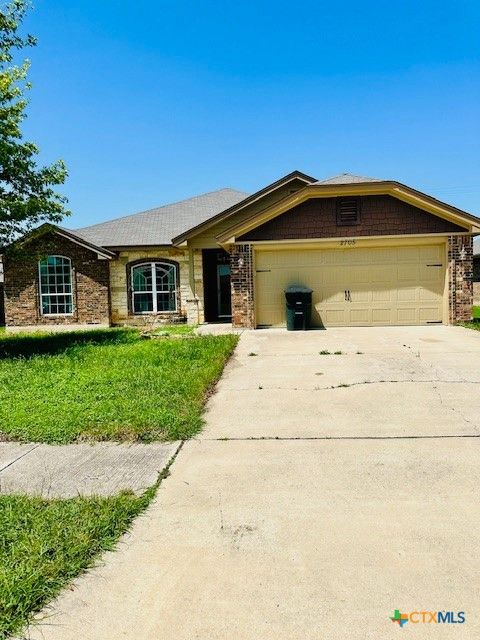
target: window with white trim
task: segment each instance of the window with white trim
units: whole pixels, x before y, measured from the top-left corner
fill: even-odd
[[[72,270],[71,260],[67,257],[54,255],[50,255],[39,261],[40,312],[44,315],[67,315],[73,313]]]
[[[132,304],[133,312],[138,314],[145,313],[174,312],[177,310],[177,270],[175,264],[159,262],[150,262],[133,266],[131,270]]]

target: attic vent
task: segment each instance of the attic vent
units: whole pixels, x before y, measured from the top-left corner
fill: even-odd
[[[337,201],[337,226],[347,226],[360,224],[360,202],[358,198],[339,198]]]

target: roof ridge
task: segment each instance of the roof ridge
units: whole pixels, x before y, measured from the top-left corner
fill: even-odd
[[[141,215],[151,213],[169,207],[182,204],[206,196],[225,191],[232,191],[247,196],[248,193],[229,187],[223,187],[218,189],[213,190],[176,201],[167,203],[162,205],[133,213],[123,215],[90,225],[73,229],[67,229],[68,231],[77,232],[81,232],[85,230],[90,230],[102,225],[116,222]]]
[[[366,182],[379,182],[383,181],[382,179],[373,177],[363,176],[358,174],[354,174],[350,172],[344,172],[331,176],[322,180],[318,180],[315,184],[326,184],[334,182],[338,184],[340,179],[343,177],[347,177],[355,179],[354,181],[359,182],[361,181]],[[354,182],[350,180],[346,182]]]

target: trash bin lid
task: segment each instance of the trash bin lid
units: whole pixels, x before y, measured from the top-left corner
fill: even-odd
[[[299,285],[293,285],[288,287],[283,291],[286,293],[291,293],[295,294],[296,293],[311,293],[314,291],[313,290],[307,287]]]

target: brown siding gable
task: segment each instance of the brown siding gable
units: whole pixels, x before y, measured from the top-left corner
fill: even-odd
[[[373,195],[371,196],[359,196],[361,207],[361,216],[358,224],[350,226],[338,226],[337,221],[337,206],[338,198],[313,198],[306,201],[239,237],[238,242],[299,239],[311,239],[337,237],[351,237],[385,235],[452,233],[465,231],[465,228],[388,195]]]

